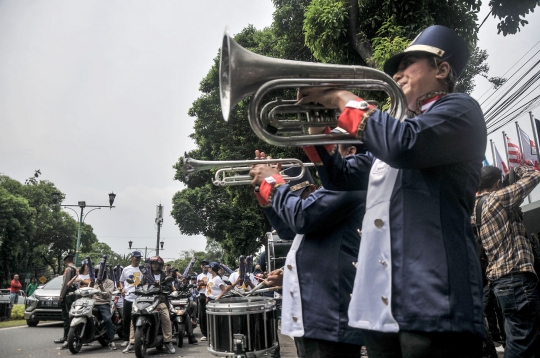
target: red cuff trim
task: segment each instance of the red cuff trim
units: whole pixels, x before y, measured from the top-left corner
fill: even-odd
[[[259,192],[263,199],[267,201],[268,203],[270,202],[270,198],[274,191],[277,186],[285,184],[285,182],[283,178],[278,174],[274,174],[272,177],[274,178],[276,182],[274,184],[270,184],[265,180],[264,179],[260,186]]]
[[[256,191],[254,192],[260,206],[265,207],[269,207],[270,205],[270,203],[261,195],[259,191]]]
[[[353,135],[357,134],[360,126],[365,117],[365,113],[377,107],[370,105],[366,109],[362,109],[350,107],[345,107],[338,119],[338,126]],[[358,102],[365,101],[359,97]]]

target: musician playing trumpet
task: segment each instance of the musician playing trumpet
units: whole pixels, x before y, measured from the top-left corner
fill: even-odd
[[[469,47],[454,31],[443,26],[431,26],[424,30],[404,51],[388,59],[383,70],[399,84],[405,95],[411,118],[394,118],[351,93],[340,89],[318,88],[302,88],[299,93],[299,103],[315,103],[342,109],[337,125],[363,142],[368,152],[356,155],[354,160],[344,161],[331,146],[306,147],[306,152],[314,163],[325,187],[337,190],[367,189],[367,208],[363,223],[358,267],[349,312],[349,324],[362,329],[370,357],[476,357],[481,355],[482,337],[486,334],[482,313],[482,277],[470,220],[486,146],[486,126],[481,108],[475,100],[463,93],[453,93],[457,78],[462,74],[469,59]]]
[[[360,226],[365,208],[365,191],[331,191],[324,188],[317,190],[308,170],[301,179],[287,183],[279,173],[279,169],[266,165],[255,165],[249,173],[253,178],[252,184],[261,188],[255,194],[265,214],[281,239],[293,240],[283,271],[283,299],[281,319],[282,326],[281,333],[294,337],[300,358],[318,357],[322,358],[339,357],[359,357],[363,341],[360,330],[348,326],[347,312],[355,275],[355,269],[351,263],[357,259],[360,240],[357,230]],[[265,281],[268,285],[279,284],[280,275],[273,271]],[[290,177],[295,177],[301,170],[294,166],[283,171]],[[256,152],[257,157],[264,157],[264,153]]]

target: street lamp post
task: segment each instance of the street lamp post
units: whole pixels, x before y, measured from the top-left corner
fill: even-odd
[[[155,251],[155,250],[152,250],[148,251],[148,247],[147,246],[143,248],[133,247],[132,248],[133,243],[131,240],[129,241],[128,242],[130,252],[132,250],[145,250],[145,262],[146,260],[148,255],[147,254]],[[163,252],[164,248],[164,242],[162,241],[160,243],[161,249]],[[156,250],[156,254],[157,255],[159,256],[159,251]]]
[[[111,209],[115,207],[113,205],[116,195],[112,191],[109,195],[109,201],[110,205],[108,206],[90,205],[86,205],[86,201],[79,201],[77,205],[60,205],[63,207],[74,211],[78,218],[78,228],[76,248],[75,256],[74,261],[76,267],[78,264],[78,259],[80,248],[80,242],[81,236],[82,224],[85,218],[91,211],[107,207]],[[57,202],[59,197],[59,193],[53,193],[53,198],[55,205]],[[73,209],[70,207],[80,207],[81,211],[79,216],[74,209]],[[83,216],[85,207],[94,208],[90,210]]]

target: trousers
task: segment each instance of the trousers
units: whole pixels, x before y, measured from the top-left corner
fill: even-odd
[[[294,339],[298,355],[301,358],[356,358],[360,357],[361,346],[352,344],[342,343],[302,337],[295,337]]]
[[[102,304],[100,305],[96,305],[95,307],[100,311],[101,317],[103,320],[105,324],[107,333],[107,337],[110,341],[114,338],[115,332],[114,326],[112,322],[111,315],[111,309],[109,304]]]
[[[207,325],[206,304],[206,295],[201,293],[200,292],[199,299],[199,306],[198,304],[199,311],[198,315],[199,319],[200,329],[203,336],[206,337],[207,335]]]

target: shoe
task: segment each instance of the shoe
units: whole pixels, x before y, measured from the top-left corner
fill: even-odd
[[[63,338],[56,339],[55,338],[54,343],[60,344],[65,342],[67,340],[66,337],[61,337]]]
[[[130,341],[124,341],[121,345],[121,347],[125,347],[128,346],[129,342]]]
[[[115,342],[113,342],[111,341],[108,345],[108,347],[112,350],[117,350],[117,348]]]
[[[125,353],[133,353],[134,351],[134,345],[130,343],[122,352]]]
[[[67,341],[66,341],[62,344],[61,349],[67,349],[69,345]]]
[[[207,337],[205,336],[204,336],[199,340],[203,341],[207,341]]]
[[[175,352],[175,348],[173,347],[173,343],[171,342],[167,343],[165,343],[165,345],[169,354],[174,354]]]
[[[189,345],[190,344],[196,344],[198,341],[194,338],[196,337],[192,336],[188,338]]]
[[[362,346],[361,349],[361,354],[359,355],[364,356],[368,356],[367,349],[365,346]]]

